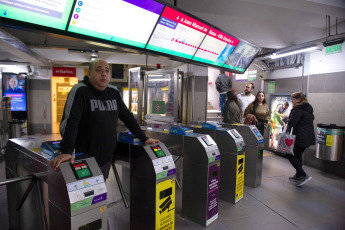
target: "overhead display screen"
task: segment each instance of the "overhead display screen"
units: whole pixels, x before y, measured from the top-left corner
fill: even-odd
[[[75,4],[69,26],[68,31],[116,42],[137,47],[144,48],[154,28],[163,9],[163,5],[153,0],[77,0]]]
[[[210,27],[209,26],[190,17],[175,10],[168,7],[165,7],[161,17],[150,39],[146,48],[150,50],[156,51],[177,56],[189,59],[191,59],[197,50],[208,31]]]
[[[258,52],[259,52],[260,48],[252,46],[242,41],[240,41],[240,42],[235,49],[232,54],[231,54],[223,67],[243,72],[247,69],[255,57]]]
[[[213,28],[211,28],[203,41],[197,51],[193,59],[193,60],[205,63],[222,67],[239,42],[240,41],[236,39],[227,34],[224,33]]]
[[[12,19],[44,26],[51,27],[57,29],[65,30],[72,6],[73,0],[15,0],[0,0],[0,17]]]

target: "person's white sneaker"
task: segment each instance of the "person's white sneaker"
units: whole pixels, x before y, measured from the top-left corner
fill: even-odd
[[[302,177],[300,177],[297,182],[296,185],[297,186],[299,186],[297,187],[301,186],[305,184],[312,179],[312,177],[307,175],[308,176]]]

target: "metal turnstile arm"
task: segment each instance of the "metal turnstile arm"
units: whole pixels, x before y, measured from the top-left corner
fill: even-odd
[[[181,189],[180,182],[179,184],[178,180],[176,176],[175,181],[179,189]],[[180,161],[181,156],[177,156],[174,160],[175,166],[176,164],[176,163],[179,159]]]
[[[43,203],[43,198],[41,190],[41,182],[39,178],[35,175],[28,175],[30,176],[26,176],[8,179],[0,181],[0,186],[19,182],[27,180],[31,180],[31,182],[20,201],[15,211],[19,211],[23,205],[34,186],[36,183],[38,186],[38,196],[41,216],[42,218],[42,223],[43,229],[48,229],[47,219],[46,216],[46,212]]]
[[[120,193],[126,209],[130,208],[129,207],[129,205],[127,199],[126,199],[124,191],[122,185],[121,181],[114,163],[112,163],[113,169],[115,176],[119,189]]]

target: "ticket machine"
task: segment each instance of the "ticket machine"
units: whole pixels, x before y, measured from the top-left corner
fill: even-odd
[[[263,153],[264,143],[264,138],[258,130],[255,125],[251,125],[235,124],[229,125],[222,122],[222,126],[229,128],[236,129],[244,139],[246,145],[245,156],[246,154],[245,165],[245,174],[244,185],[249,187],[253,187],[253,188],[257,187],[261,184],[262,174]]]
[[[116,158],[130,162],[130,229],[174,229],[175,221],[175,175],[176,171],[174,162],[172,156],[166,146],[162,142],[154,145],[145,146],[129,132],[119,132],[118,142],[116,150]]]
[[[142,127],[148,137],[157,138],[164,142],[173,155],[183,157],[183,174],[182,197],[182,216],[198,223],[206,227],[218,218],[219,181],[220,177],[220,155],[217,144],[214,141],[209,135],[201,134],[196,134],[191,130],[186,127],[171,127],[169,131],[150,129],[152,128]]]
[[[214,123],[203,122],[201,126],[197,125],[188,125],[189,128],[198,133],[202,133],[210,135],[217,144],[221,156],[220,160],[221,164],[220,173],[221,174],[220,181],[220,189],[219,191],[220,199],[233,203],[237,203],[241,199],[243,198],[244,181],[245,175],[244,170],[245,172],[245,143],[241,135],[234,129],[221,128],[221,125],[213,124]]]

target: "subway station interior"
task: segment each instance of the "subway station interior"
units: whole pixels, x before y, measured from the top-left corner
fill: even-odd
[[[182,1],[170,0],[0,0],[0,86],[1,95],[0,120],[0,230],[82,230],[86,229],[133,230],[181,230],[198,229],[221,230],[345,230],[345,0],[221,0],[217,1],[197,0]],[[109,65],[110,82],[108,88],[115,88],[147,138],[159,139],[160,143],[146,144],[119,119],[116,128],[116,146],[110,166],[109,178],[105,179],[95,157],[74,151],[75,162],[63,162],[55,172],[49,162],[61,154],[60,124],[68,109],[67,98],[73,97],[72,92],[88,74],[90,61],[104,59]],[[276,115],[280,105],[289,104],[288,109],[281,112],[287,119],[294,105],[292,94],[301,91],[313,108],[315,144],[306,148],[302,156],[303,168],[309,177],[308,183],[299,184],[292,180],[295,170],[281,149],[280,137],[287,123]],[[233,123],[224,122],[216,82],[222,70],[231,79],[233,92],[242,95],[249,84],[255,86],[251,93],[255,96],[260,90],[264,93],[269,112],[269,121],[262,134],[255,124]],[[101,101],[93,106],[101,110],[117,110],[117,105]],[[101,141],[98,146],[107,145]]]

